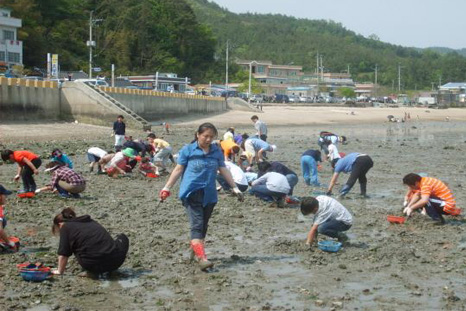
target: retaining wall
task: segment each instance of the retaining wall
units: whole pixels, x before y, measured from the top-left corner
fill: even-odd
[[[0,120],[18,121],[33,120],[58,120],[60,117],[60,91],[56,82],[9,78],[2,77],[0,80]]]
[[[189,114],[197,114],[221,112],[227,110],[227,105],[223,97],[214,97],[195,95],[191,95],[144,90],[104,87],[99,88],[104,91],[123,104],[147,120],[153,121],[167,118],[178,117]]]

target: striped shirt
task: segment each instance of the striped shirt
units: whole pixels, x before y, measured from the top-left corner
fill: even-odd
[[[53,171],[53,174],[51,183],[53,188],[57,186],[59,181],[61,180],[71,185],[85,185],[85,181],[83,177],[71,169],[65,166],[60,166]]]
[[[427,195],[431,197],[433,196],[437,197],[445,202],[445,205],[443,209],[445,213],[452,215],[458,215],[461,213],[461,209],[456,206],[456,202],[452,192],[443,182],[435,178],[429,177],[421,177],[420,188],[421,195]]]

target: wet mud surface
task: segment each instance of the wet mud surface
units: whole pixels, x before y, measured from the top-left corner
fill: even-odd
[[[349,144],[340,147],[341,152],[358,152],[370,154],[375,164],[368,176],[368,199],[359,198],[358,184],[342,202],[354,215],[354,225],[348,232],[350,243],[337,253],[325,253],[317,249],[310,250],[303,244],[312,220],[301,216],[298,208],[275,209],[250,196],[242,203],[227,195],[221,195],[211,220],[206,248],[208,257],[215,263],[215,268],[206,274],[188,261],[189,231],[187,218],[180,202],[174,196],[159,206],[156,196],[167,178],[145,179],[137,173],[116,180],[88,172],[86,149],[96,145],[110,150],[113,140],[100,132],[93,137],[70,133],[70,139],[51,141],[16,140],[7,145],[12,149],[27,148],[45,157],[56,146],[72,156],[78,172],[82,172],[89,183],[82,200],[62,199],[55,195],[42,193],[30,200],[21,200],[12,195],[7,205],[9,218],[8,233],[20,237],[24,247],[16,254],[0,254],[0,310],[284,310],[464,310],[466,303],[466,222],[461,218],[447,218],[446,226],[436,227],[424,216],[417,214],[402,225],[390,225],[386,219],[387,214],[400,215],[405,189],[400,180],[408,172],[423,172],[447,182],[453,191],[460,207],[464,208],[466,180],[465,176],[466,122],[415,122],[407,124],[397,124],[284,127],[270,125],[269,140],[278,146],[277,153],[269,155],[271,160],[279,160],[300,174],[299,157],[304,150],[317,147],[317,132],[327,130],[349,137]],[[75,259],[71,256],[66,274],[41,283],[29,283],[22,280],[16,269],[16,264],[29,260],[55,266],[58,239],[50,233],[53,216],[67,206],[73,207],[78,214],[89,214],[115,235],[124,231],[130,238],[130,249],[127,260],[118,273],[95,280],[77,277],[81,270]],[[164,136],[177,150],[191,140],[194,129],[175,128],[175,134]],[[0,182],[9,189],[18,190],[20,185],[11,182],[16,170],[15,165],[1,165]],[[294,194],[298,196],[311,195],[324,189],[305,186],[301,175]],[[326,162],[319,177],[321,183],[328,184],[332,172]],[[36,179],[39,185],[47,184],[51,178],[42,171]],[[252,127],[236,128],[240,132],[252,132]],[[339,182],[340,187],[348,176],[342,175]],[[134,137],[144,137],[143,133],[133,133]]]

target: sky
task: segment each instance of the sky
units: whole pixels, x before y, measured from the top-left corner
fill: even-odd
[[[457,49],[466,48],[466,0],[210,0],[235,13],[277,13],[302,18],[332,20],[341,24],[346,28],[366,37],[375,33],[381,41],[404,46],[424,48],[436,46],[447,47]]]

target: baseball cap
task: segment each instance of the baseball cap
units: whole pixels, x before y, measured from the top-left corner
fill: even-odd
[[[0,185],[0,194],[8,195],[12,194],[12,192],[4,188],[3,185]]]
[[[135,153],[134,149],[130,148],[125,148],[122,152],[124,156],[131,158],[134,158],[135,157]]]

